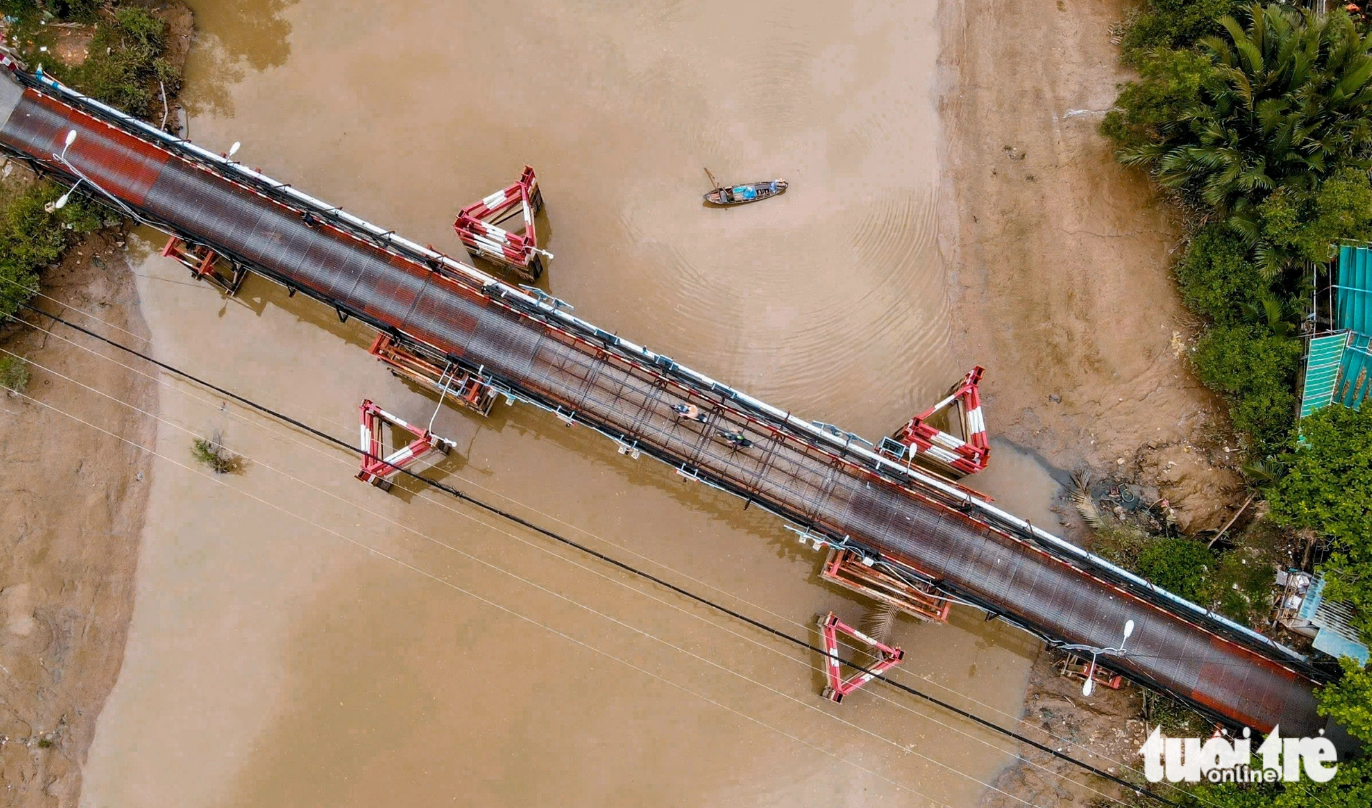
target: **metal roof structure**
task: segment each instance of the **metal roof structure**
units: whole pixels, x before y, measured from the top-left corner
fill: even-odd
[[[1319,629],[1313,644],[1313,648],[1336,658],[1347,656],[1366,666],[1370,656],[1368,647],[1362,642],[1360,632],[1352,625],[1353,613],[1348,604],[1323,598],[1325,579],[1321,576],[1311,586],[1297,615],[1301,619],[1307,620]]]
[[[1332,316],[1334,331],[1312,337],[1307,347],[1305,375],[1299,416],[1304,418],[1332,402],[1357,410],[1372,393],[1372,326],[1372,249],[1365,245],[1345,244],[1340,247],[1336,281],[1331,285],[1334,295]]]

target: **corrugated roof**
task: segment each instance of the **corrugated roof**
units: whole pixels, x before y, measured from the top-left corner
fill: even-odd
[[[1342,245],[1340,249],[1337,290],[1337,326],[1365,336],[1372,335],[1372,250],[1365,246]]]
[[[1328,600],[1323,597],[1324,581],[1322,576],[1312,584],[1298,612],[1299,617],[1307,620],[1320,629],[1313,644],[1314,648],[1334,657],[1349,656],[1365,666],[1369,659],[1369,649],[1361,640],[1360,632],[1353,626],[1353,614],[1351,608],[1344,602]]]
[[[1343,353],[1338,384],[1333,400],[1353,409],[1357,409],[1372,393],[1372,348],[1369,344],[1372,338],[1354,333],[1350,339],[1349,344]]]
[[[1309,344],[1300,415],[1303,418],[1332,402],[1338,381],[1348,338],[1347,331],[1312,338]]]

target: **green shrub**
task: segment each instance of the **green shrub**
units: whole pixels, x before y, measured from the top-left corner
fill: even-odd
[[[7,321],[34,293],[37,287],[39,270],[59,260],[73,234],[92,231],[100,225],[93,205],[74,199],[62,209],[49,214],[45,209],[46,204],[56,199],[64,190],[50,183],[39,182],[11,192],[7,198],[0,198],[0,323]]]
[[[1250,251],[1236,231],[1221,223],[1211,223],[1201,228],[1191,242],[1183,259],[1177,267],[1177,274],[1184,300],[1191,309],[1218,324],[1229,325],[1238,322],[1246,309],[1260,304],[1260,291],[1267,287],[1256,266],[1250,259]]]
[[[1203,384],[1226,395],[1233,426],[1250,438],[1253,447],[1265,454],[1279,447],[1285,440],[1293,423],[1297,401],[1293,388],[1303,346],[1299,340],[1274,334],[1269,327],[1249,325],[1218,325],[1207,332],[1199,342],[1192,361]]]
[[[221,436],[217,433],[208,439],[196,438],[192,444],[192,458],[209,468],[217,474],[224,474],[236,472],[241,468],[241,460],[223,447]]]
[[[54,76],[89,95],[139,117],[153,118],[155,109],[160,120],[162,86],[171,94],[180,88],[180,74],[165,60],[167,24],[143,8],[131,6],[118,9],[112,18],[100,20],[90,46],[88,59],[78,67],[68,67],[59,63],[50,65],[49,70]]]
[[[1113,140],[1117,149],[1126,150],[1170,141],[1187,128],[1186,113],[1198,100],[1202,85],[1215,70],[1211,57],[1192,50],[1163,49],[1140,58],[1138,65],[1140,78],[1122,85],[1114,109],[1107,113],[1101,125],[1102,133]]]
[[[1208,576],[1215,563],[1215,556],[1204,543],[1187,538],[1162,538],[1149,543],[1140,553],[1137,562],[1138,572],[1149,581],[1185,599],[1194,601],[1198,599]]]
[[[23,358],[10,354],[0,356],[0,388],[22,394],[26,388],[30,378],[27,362]]]
[[[1302,420],[1300,437],[1292,440],[1279,460],[1288,470],[1270,492],[1271,517],[1287,527],[1310,529],[1332,541],[1332,551],[1322,568],[1327,577],[1326,596],[1351,603],[1365,639],[1372,640],[1372,406],[1365,404],[1360,412],[1332,404]]]
[[[1347,730],[1350,735],[1367,743],[1372,743],[1372,666],[1361,667],[1354,660],[1345,657],[1340,660],[1343,672],[1339,682],[1322,687],[1317,693],[1317,706],[1319,714],[1330,718]]]
[[[1257,208],[1263,242],[1275,253],[1267,261],[1274,269],[1284,265],[1311,263],[1322,264],[1332,261],[1339,240],[1367,240],[1372,234],[1372,189],[1366,169],[1349,167],[1341,169],[1328,177],[1313,191],[1295,187],[1280,187],[1273,191]]]
[[[1218,20],[1227,15],[1241,20],[1246,18],[1249,3],[1238,0],[1147,0],[1141,10],[1126,24],[1121,41],[1122,55],[1126,61],[1135,62],[1143,54],[1156,48],[1181,48],[1190,46],[1202,37],[1223,32]]]
[[[1246,548],[1239,548],[1222,554],[1201,593],[1201,600],[1220,613],[1242,624],[1259,627],[1270,616],[1271,604],[1269,599],[1273,580],[1273,565],[1251,557]]]

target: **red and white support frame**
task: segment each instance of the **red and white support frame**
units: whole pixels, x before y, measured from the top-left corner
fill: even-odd
[[[853,551],[833,547],[821,569],[821,578],[857,593],[891,606],[902,612],[923,620],[946,623],[951,607],[951,601],[930,584],[906,581],[877,568]]]
[[[1088,660],[1074,654],[1068,653],[1058,660],[1056,667],[1062,677],[1082,681],[1089,677],[1095,680],[1096,684],[1116,690],[1120,689],[1124,681],[1122,675],[1114,672],[1100,665],[1095,660]]]
[[[211,281],[232,295],[236,293],[246,275],[246,271],[235,266],[229,278],[220,275],[217,268],[219,256],[208,247],[188,243],[176,236],[171,236],[161,252],[164,257],[172,258],[188,268],[196,278]]]
[[[955,386],[948,396],[924,412],[914,417],[893,436],[896,441],[906,446],[911,459],[958,478],[984,470],[989,462],[990,446],[977,385],[984,372],[982,367],[976,366]],[[958,405],[964,439],[942,431],[927,423],[936,413],[953,404]]]
[[[364,453],[357,478],[389,492],[394,484],[393,478],[404,469],[415,470],[421,462],[435,455],[446,456],[457,446],[454,442],[434,435],[431,431],[414,426],[384,410],[369,400],[364,400],[360,407],[361,431],[360,448]],[[383,430],[389,424],[394,435],[403,430],[414,436],[414,440],[386,455]]]
[[[374,341],[368,352],[388,366],[394,374],[439,393],[444,400],[451,401],[485,415],[489,414],[497,396],[496,391],[477,374],[470,373],[452,365],[441,366],[400,344],[389,335],[382,333]]]
[[[828,684],[822,692],[823,697],[839,704],[845,696],[858,689],[880,674],[900,663],[904,657],[901,649],[883,644],[841,621],[831,612],[818,623],[826,656],[826,675]],[[842,674],[838,637],[840,633],[870,648],[875,660],[866,667],[868,672],[857,672],[845,679]]]
[[[462,209],[453,224],[459,238],[468,250],[491,261],[511,268],[523,278],[531,282],[536,281],[543,273],[543,258],[552,259],[552,254],[538,248],[534,220],[544,205],[534,170],[526,165],[518,182]],[[517,233],[498,226],[500,222],[514,215],[517,207],[523,219],[523,230]]]

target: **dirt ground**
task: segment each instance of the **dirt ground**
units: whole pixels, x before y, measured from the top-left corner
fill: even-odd
[[[117,425],[115,431],[133,441],[147,442],[155,435],[151,420],[107,399],[87,397],[69,401],[50,395],[51,373],[32,366],[27,394],[37,401],[0,393],[0,527],[0,674],[5,682],[0,707],[0,774],[6,806],[74,806],[80,791],[82,766],[94,732],[96,719],[121,667],[134,592],[134,578],[151,465],[149,457],[113,436],[84,434],[79,448],[61,436],[73,428],[69,419],[42,405],[47,404],[94,423]],[[44,294],[97,314],[115,327],[146,335],[131,274],[116,243],[117,232],[92,236],[69,253],[61,267],[45,273]],[[75,378],[148,411],[156,411],[155,383],[42,332],[12,325],[0,334],[0,348],[28,357],[31,362]]]
[[[61,437],[73,427],[68,418],[42,405],[57,407],[141,444],[155,437],[154,420],[107,399],[91,396],[69,401],[49,393],[53,372],[70,376],[148,412],[157,411],[156,383],[59,339],[25,327],[0,328],[0,348],[26,357],[33,363],[26,398],[0,392],[0,531],[0,724],[0,804],[11,806],[76,806],[81,788],[82,772],[99,713],[121,670],[134,595],[134,580],[151,471],[150,457],[111,435],[83,436],[79,448]],[[42,294],[98,315],[118,337],[147,336],[132,273],[124,258],[122,235],[116,230],[92,235],[68,253],[59,267],[43,273]],[[170,23],[168,58],[177,66],[184,64],[193,39],[193,16],[183,3],[145,3]],[[58,52],[76,62],[84,60],[90,29],[66,25]],[[39,299],[41,308],[56,310],[55,302]]]
[[[1224,404],[1198,384],[1187,368],[1186,355],[1196,326],[1182,306],[1170,268],[1181,228],[1143,176],[1117,165],[1098,127],[1127,74],[1119,65],[1110,30],[1131,7],[1128,1],[1034,0],[1008,4],[981,0],[949,0],[941,6],[941,108],[945,130],[942,240],[954,310],[954,347],[964,365],[983,364],[988,370],[982,392],[991,432],[1038,453],[1058,469],[1090,468],[1158,487],[1185,531],[1219,527],[1242,498],[1240,480],[1226,457]],[[1078,685],[1057,677],[1046,654],[1035,666],[1024,718],[1086,745],[1102,768],[1119,767],[1105,756],[1134,765],[1139,734],[1137,691],[1081,698]],[[1039,805],[1088,803],[1094,796],[1039,768],[1022,764],[1005,771],[996,785]],[[1069,771],[1061,762],[1025,749],[1028,758],[1059,774]]]
[[[1118,165],[1098,127],[1127,74],[1119,65],[1110,30],[1132,5],[1126,1],[1032,0],[1010,4],[978,0],[948,1],[942,6],[942,109],[946,143],[942,235],[954,305],[954,345],[963,363],[988,367],[983,393],[989,427],[996,435],[1033,450],[1059,469],[1089,466],[1134,475],[1145,485],[1157,484],[1184,531],[1218,528],[1240,499],[1238,476],[1226,465],[1224,404],[1200,385],[1188,370],[1185,353],[1194,338],[1195,325],[1182,305],[1169,267],[1181,234],[1178,224],[1142,175]]]

